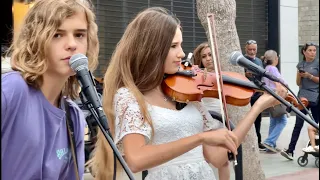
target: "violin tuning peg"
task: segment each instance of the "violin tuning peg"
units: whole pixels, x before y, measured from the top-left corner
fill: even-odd
[[[175,101],[177,99],[174,97],[173,96],[172,101]]]
[[[190,101],[187,99],[186,102],[187,103]]]

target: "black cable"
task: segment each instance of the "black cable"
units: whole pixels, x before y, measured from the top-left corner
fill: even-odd
[[[114,152],[114,169],[113,176],[113,180],[116,180],[116,170],[117,166],[116,161],[116,155]]]

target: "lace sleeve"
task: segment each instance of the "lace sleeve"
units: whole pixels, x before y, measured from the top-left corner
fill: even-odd
[[[146,143],[148,143],[151,137],[151,128],[149,124],[147,122],[143,123],[143,116],[140,111],[139,105],[135,98],[130,92],[128,89],[124,88],[120,88],[117,92],[115,96],[114,102],[115,112],[115,142],[117,145],[120,152],[123,153],[123,146],[122,141],[123,137],[129,134],[135,133],[140,134],[144,136],[146,140]]]
[[[201,102],[193,102],[193,103],[199,111],[203,117],[203,130],[206,131],[213,130],[221,128],[224,128],[224,125],[219,121],[213,118],[212,117],[208,111],[202,104]]]

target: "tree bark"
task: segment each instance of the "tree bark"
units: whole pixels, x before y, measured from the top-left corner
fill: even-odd
[[[210,13],[214,14],[217,43],[221,68],[222,71],[231,71],[240,73],[244,75],[244,69],[241,67],[231,65],[229,61],[230,54],[234,51],[241,51],[239,40],[235,23],[236,13],[236,4],[235,0],[197,0],[197,8],[198,16],[204,28],[208,38],[208,31],[207,14]],[[243,180],[265,180],[265,175],[262,170],[259,158],[259,150],[254,126],[252,126],[246,137],[244,142],[242,143],[243,153]],[[236,125],[244,116],[249,110],[250,104],[244,107],[239,107],[228,105],[228,115],[232,122]]]

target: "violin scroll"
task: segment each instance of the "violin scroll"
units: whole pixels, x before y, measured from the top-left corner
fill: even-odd
[[[298,108],[300,110],[304,109],[305,106],[306,108],[309,104],[309,102],[306,98],[302,97],[300,99],[301,103],[302,101],[303,106],[300,104],[299,103],[295,97],[291,94],[287,94],[289,95],[284,99],[289,102],[294,106]]]

